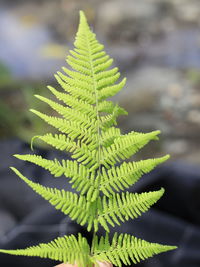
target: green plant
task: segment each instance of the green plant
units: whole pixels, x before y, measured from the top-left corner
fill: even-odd
[[[118,193],[134,184],[145,173],[150,171],[159,164],[167,160],[168,156],[160,158],[144,160],[137,162],[120,162],[129,158],[151,140],[157,140],[159,131],[143,134],[134,131],[123,135],[116,126],[116,119],[119,115],[128,114],[125,110],[107,99],[120,91],[125,84],[125,79],[116,84],[120,75],[117,68],[110,68],[113,61],[104,51],[104,47],[95,39],[95,34],[91,32],[83,12],[80,12],[80,24],[75,43],[75,48],[67,58],[67,62],[74,70],[63,68],[65,74],[58,72],[55,76],[65,93],[50,86],[48,88],[60,103],[54,101],[38,95],[35,96],[47,104],[61,115],[61,117],[49,116],[35,110],[31,111],[62,133],[54,135],[50,133],[36,137],[59,150],[71,152],[73,160],[48,160],[36,155],[14,155],[19,159],[34,163],[49,171],[54,177],[66,176],[72,185],[80,194],[49,188],[33,182],[22,175],[19,171],[12,167],[13,171],[36,192],[58,209],[81,225],[87,224],[87,231],[93,231],[93,239],[90,247],[86,239],[79,234],[77,238],[73,235],[61,237],[47,244],[43,244],[25,249],[13,250],[0,250],[2,252],[16,255],[37,256],[53,259],[62,262],[76,263],[80,266],[90,266],[98,261],[108,261],[119,267],[122,263],[127,264],[135,263],[159,253],[173,249],[176,247],[147,242],[127,234],[114,234],[111,243],[108,236],[110,226],[114,226],[131,218],[136,218],[149,209],[164,193],[163,189],[157,191],[139,194],[126,192]],[[100,224],[107,233],[99,239],[96,235]]]

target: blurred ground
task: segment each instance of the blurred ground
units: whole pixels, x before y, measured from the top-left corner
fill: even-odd
[[[43,94],[47,93],[45,85],[52,82],[53,74],[65,64],[64,59],[73,43],[78,21],[78,10],[83,9],[86,13],[88,18],[98,37],[105,45],[107,51],[114,57],[116,65],[120,67],[123,76],[128,76],[127,87],[115,98],[129,111],[129,116],[120,119],[120,124],[124,131],[132,129],[142,131],[158,129],[162,131],[161,144],[155,148],[156,153],[170,153],[172,157],[186,160],[193,163],[200,163],[199,153],[200,149],[199,137],[200,125],[200,32],[199,28],[200,20],[200,2],[196,0],[137,0],[83,1],[79,0],[73,1],[66,0],[16,1],[0,0],[0,60],[2,64],[0,71],[0,115],[1,119],[0,130],[0,135],[5,137],[17,135],[27,140],[33,135],[41,131],[42,127],[26,110],[37,102],[31,97],[38,90]],[[148,150],[143,153],[148,157]],[[152,152],[153,145],[149,148]]]

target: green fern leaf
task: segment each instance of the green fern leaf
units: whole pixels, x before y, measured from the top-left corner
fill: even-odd
[[[96,179],[95,181],[95,172],[92,172],[87,168],[83,165],[80,164],[76,161],[66,160],[62,160],[61,164],[57,159],[53,160],[49,160],[45,159],[40,156],[36,155],[13,155],[18,159],[33,163],[49,171],[53,176],[58,177],[64,175],[69,179],[69,183],[73,184],[72,185],[72,188],[74,188],[78,191],[80,191],[82,195],[87,194],[87,200],[94,201],[95,201],[98,195],[99,190],[98,189],[98,184]],[[84,177],[88,177],[85,180]]]
[[[157,135],[161,132],[159,131],[153,131],[155,132],[148,133],[146,134],[133,132],[123,136],[121,136],[115,139],[113,144],[112,144],[108,147],[102,149],[102,155],[101,164],[105,166],[106,168],[110,168],[110,165],[114,165],[116,162],[120,162],[122,158],[123,159],[127,159],[134,154],[151,140],[157,140]]]
[[[76,220],[80,225],[85,225],[87,222],[88,226],[87,228],[89,232],[92,228],[94,222],[95,216],[95,209],[96,203],[91,201],[87,202],[86,198],[83,196],[78,196],[77,194],[63,190],[59,190],[55,188],[49,188],[33,182],[28,179],[20,173],[17,169],[13,168],[11,168],[21,179],[31,187],[34,191],[40,195],[45,199],[57,209],[61,210],[64,214],[68,215],[72,220]]]
[[[169,155],[156,159],[149,159],[136,162],[120,162],[123,160],[128,159],[152,140],[157,140],[160,131],[154,131],[150,133],[139,133],[133,131],[127,134],[121,134],[120,129],[116,127],[118,116],[128,114],[125,109],[106,99],[118,93],[125,86],[126,78],[120,80],[120,74],[117,67],[112,67],[113,60],[105,53],[103,45],[98,42],[95,35],[90,29],[84,13],[80,11],[80,23],[76,38],[74,50],[71,50],[66,60],[71,69],[63,67],[62,72],[58,71],[55,78],[61,88],[48,87],[55,100],[36,95],[36,97],[56,111],[57,115],[51,116],[32,109],[32,112],[57,130],[57,134],[48,133],[33,137],[31,145],[36,138],[58,150],[68,152],[73,160],[49,160],[37,155],[15,155],[18,159],[33,163],[47,170],[55,177],[65,176],[71,185],[79,194],[56,189],[43,186],[28,179],[16,169],[12,169],[25,183],[57,209],[64,213],[81,225],[87,225],[87,231],[94,230],[91,249],[85,239],[79,234],[78,239],[73,236],[59,238],[47,244],[42,244],[22,250],[0,250],[0,252],[16,255],[36,256],[54,259],[63,262],[76,263],[80,266],[91,266],[99,261],[108,261],[117,266],[139,262],[158,253],[176,248],[175,247],[149,243],[126,234],[115,234],[111,243],[107,234],[99,240],[96,235],[100,225],[109,233],[110,228],[131,218],[134,219],[146,212],[164,193],[164,188],[158,191],[138,194],[125,192],[117,193],[130,187],[140,179],[144,173],[148,173],[158,165],[168,159]]]
[[[32,246],[25,249],[9,250],[5,250],[1,249],[0,252],[12,255],[29,256],[35,256],[43,258],[49,258],[61,262],[75,264],[76,261],[76,263],[79,267],[86,266],[91,266],[91,262],[89,254],[90,250],[90,248],[87,242],[86,238],[82,237],[79,233],[78,238],[78,239],[73,235],[68,236],[60,237],[46,244],[42,243],[36,246]]]
[[[79,148],[80,146],[80,142],[77,142],[77,143],[70,138],[69,138],[64,134],[56,134],[54,135],[50,133],[51,134],[46,134],[42,136],[35,136],[32,141],[37,138],[59,150],[63,151],[72,152]],[[89,148],[89,145],[88,146]]]
[[[120,107],[117,105],[115,105],[112,110],[111,115],[109,114],[110,115],[101,116],[101,120],[100,125],[101,123],[101,128],[106,130],[107,129],[113,125],[117,125],[117,121],[116,120],[119,115],[124,115],[126,114],[125,110],[124,110]],[[106,109],[107,111],[107,112],[111,110]]]
[[[143,174],[148,173],[152,170],[158,165],[162,163],[168,159],[169,155],[165,156],[161,158],[155,159],[142,160],[138,162],[131,162],[127,163],[125,162],[123,163],[119,166],[110,168],[107,172],[105,168],[102,169],[102,178],[100,184],[100,189],[103,193],[109,197],[111,193],[115,191],[119,192],[121,190],[125,190],[123,189],[128,188],[140,179],[140,178]]]
[[[79,99],[80,98],[86,102],[86,103],[91,104],[95,104],[95,102],[94,95],[92,93],[85,89],[77,90],[76,88],[72,87],[71,87],[65,82],[57,75],[55,75],[55,77],[58,83],[66,92],[71,94],[75,99]]]
[[[105,261],[110,262],[115,265],[121,267],[122,263],[126,265],[131,265],[131,261],[136,264],[143,260],[153,256],[160,253],[172,250],[176,248],[175,246],[170,246],[162,245],[155,243],[150,243],[127,234],[119,234],[115,233],[110,245],[108,235],[100,238],[99,244],[96,237],[95,244],[95,249],[93,257],[93,261]]]
[[[69,108],[55,102],[47,98],[43,97],[39,95],[35,95],[35,97],[46,103],[53,109],[63,116],[65,119],[70,120],[74,120],[78,119],[81,123],[84,123],[84,125],[88,125],[88,127],[91,127],[96,124],[96,120],[91,117],[88,116],[81,113],[81,112],[74,109]]]
[[[106,130],[107,131],[102,132],[101,140],[100,140],[101,142],[100,143],[102,147],[107,147],[111,145],[112,143],[113,145],[114,140],[121,135],[120,129],[115,127],[111,127]]]
[[[100,211],[98,216],[98,220],[100,224],[104,227],[107,232],[109,232],[109,229],[108,224],[109,224],[114,227],[116,223],[117,224],[120,225],[120,221],[124,222],[126,220],[131,219],[129,218],[134,219],[141,215],[141,214],[145,212],[154,204],[158,201],[163,194],[165,189],[161,189],[161,190],[153,192],[139,194],[135,193],[135,194],[127,192],[126,193],[118,194],[113,194],[113,196],[108,199],[105,196],[102,200],[102,208],[100,208]]]
[[[126,78],[124,78],[119,84],[111,86],[106,87],[100,90],[98,99],[99,101],[109,98],[107,97],[111,97],[118,93],[125,85],[126,83]]]
[[[15,157],[21,160],[22,160],[33,163],[47,170],[53,175],[56,177],[58,177],[62,176],[65,172],[65,167],[56,159],[52,160],[48,160],[41,157],[42,156],[34,155],[29,155],[31,154],[23,155],[17,155],[16,153]]]
[[[89,104],[83,100],[74,98],[72,95],[64,93],[62,93],[58,91],[54,88],[51,86],[49,86],[47,87],[56,98],[72,108],[73,108],[78,111],[83,112],[81,113],[86,114],[92,118],[96,117],[96,112],[93,106]]]
[[[54,127],[63,133],[67,134],[73,141],[76,138],[83,139],[84,137],[85,143],[93,143],[96,139],[97,141],[96,129],[95,125],[91,127],[86,123],[82,123],[78,121],[69,121],[61,118],[50,116],[47,115],[35,110],[31,109],[30,111],[36,114],[37,115],[46,122]]]
[[[72,153],[72,158],[77,159],[78,162],[80,162],[90,168],[92,165],[94,169],[98,167],[97,160],[97,153],[95,149],[96,145],[96,144],[91,143],[86,145],[85,143],[81,144],[81,142],[77,142],[71,141],[71,139],[66,137],[66,135],[58,134],[60,135],[45,134],[47,135],[40,136],[36,136],[33,138],[37,138],[58,149],[62,151],[66,150],[67,151]]]
[[[116,109],[117,106],[118,114],[121,115],[126,115],[128,114],[126,110],[110,101],[103,101],[99,103],[98,107],[98,111],[101,112],[113,113],[114,109]]]

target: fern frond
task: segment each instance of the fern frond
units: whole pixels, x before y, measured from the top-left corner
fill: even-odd
[[[136,162],[123,163],[119,166],[115,167],[115,166],[106,171],[105,167],[102,170],[102,175],[100,185],[100,189],[103,193],[109,197],[114,191],[118,192],[133,185],[140,179],[143,174],[148,173],[153,170],[156,166],[166,161],[169,157],[169,155],[160,158],[143,160]]]
[[[128,158],[134,154],[140,149],[148,143],[149,141],[157,139],[157,135],[161,132],[159,131],[153,131],[153,132],[145,134],[141,133],[137,133],[133,132],[123,136],[121,136],[115,139],[113,144],[112,144],[108,147],[102,149],[102,153],[103,155],[101,160],[101,164],[108,168],[112,165],[113,165],[117,162],[119,162],[123,159],[127,159]]]
[[[20,155],[16,154],[15,157],[21,160],[33,163],[41,167],[42,167],[50,172],[53,176],[58,177],[62,176],[65,172],[65,167],[56,159],[52,160],[48,160],[41,157],[42,156],[28,154],[24,155]]]
[[[99,71],[104,71],[108,69],[113,63],[113,59],[109,58],[106,56],[104,57],[100,58],[102,59],[95,60],[94,65],[94,72],[95,74],[101,72]]]
[[[36,136],[33,138],[35,139],[37,138],[57,149],[63,151],[73,152],[76,149],[77,145],[75,141],[73,141],[64,134],[56,134],[54,135],[50,133],[48,133],[48,134]]]
[[[133,219],[137,218],[139,216],[143,213],[147,211],[150,207],[158,201],[163,194],[164,193],[164,189],[160,189],[162,190],[151,192],[138,194],[136,193],[130,193],[128,192],[120,194],[113,194],[113,196],[107,199],[108,198],[104,196],[102,200],[102,208],[99,213],[98,218],[99,223],[104,227],[107,232],[109,232],[109,229],[108,224],[110,224],[113,228],[116,224],[120,225],[120,221],[123,222],[126,220]]]
[[[85,115],[79,111],[76,110],[71,108],[66,107],[60,104],[49,99],[39,95],[35,95],[35,97],[48,104],[52,109],[56,111],[66,119],[75,121],[75,120],[79,121],[85,125],[88,125],[88,127],[91,127],[96,124],[96,119],[93,118],[88,116],[89,115]]]
[[[68,182],[72,183],[72,188],[74,188],[78,191],[80,191],[82,195],[86,194],[87,196],[87,200],[92,202],[96,200],[97,196],[99,195],[99,191],[98,187],[99,183],[98,179],[96,179],[95,175],[95,171],[92,171],[87,168],[83,165],[79,163],[76,161],[67,161],[65,175],[66,177],[72,179]]]
[[[72,87],[71,87],[65,82],[57,75],[55,75],[55,77],[58,83],[65,91],[69,93],[75,98],[79,99],[79,98],[83,100],[89,104],[95,104],[95,101],[93,93],[92,93],[87,90],[82,89],[80,90],[76,90],[76,88]]]
[[[119,78],[120,77],[120,73],[118,71],[115,75],[114,73],[110,78],[110,76],[106,78],[105,76],[104,79],[97,80],[97,89],[100,90],[103,88],[113,85]]]
[[[79,267],[86,266],[91,267],[99,261],[105,261],[110,262],[117,266],[124,264],[131,264],[131,260],[135,263],[159,253],[176,248],[145,241],[126,234],[115,234],[110,244],[108,234],[98,240],[96,233],[100,225],[109,233],[109,226],[118,225],[130,218],[134,219],[146,212],[164,193],[164,189],[141,194],[125,192],[117,193],[131,186],[140,179],[143,174],[151,171],[159,164],[167,160],[169,156],[156,159],[149,159],[136,162],[127,162],[121,163],[121,161],[130,157],[152,140],[157,140],[160,131],[154,131],[150,133],[143,133],[133,132],[123,135],[116,126],[118,116],[127,114],[126,110],[106,99],[113,96],[125,86],[126,78],[120,80],[120,73],[116,67],[112,67],[113,60],[104,50],[104,46],[97,41],[96,36],[90,29],[84,13],[80,11],[80,22],[76,38],[74,50],[71,50],[66,60],[71,69],[63,67],[62,72],[58,71],[55,77],[60,88],[48,87],[55,99],[50,99],[36,94],[37,98],[45,103],[58,113],[57,116],[50,116],[35,110],[30,110],[47,123],[59,131],[56,135],[50,133],[34,136],[31,143],[37,138],[56,149],[70,153],[72,160],[49,160],[37,155],[14,155],[19,159],[35,164],[47,170],[55,177],[65,176],[71,185],[79,194],[53,188],[46,187],[28,179],[15,168],[11,168],[25,183],[57,209],[64,213],[81,225],[86,225],[88,231],[94,230],[91,250],[85,238],[79,235],[78,239],[74,236],[64,237],[56,239],[52,242],[20,250],[0,250],[0,252],[16,255],[37,256],[58,260],[62,262],[76,263]],[[118,162],[122,165],[115,166]]]
[[[130,260],[135,263],[139,263],[140,261],[153,256],[160,253],[172,250],[176,248],[175,246],[171,246],[163,245],[156,243],[150,243],[127,234],[119,234],[115,233],[111,243],[110,242],[108,236],[102,237],[99,242],[97,236],[95,236],[94,245],[94,253],[90,256],[90,248],[86,239],[79,234],[77,239],[74,235],[59,237],[48,243],[42,243],[36,246],[32,246],[24,249],[11,250],[7,250],[1,249],[0,252],[12,255],[29,256],[35,256],[43,258],[49,258],[58,261],[73,264],[77,263],[78,267],[85,266],[91,267],[93,262],[97,264],[97,261],[105,261],[110,262],[116,266],[122,267],[122,263],[126,265],[130,265],[131,264]]]
[[[100,112],[113,113],[113,112],[116,108],[116,106],[118,110],[118,114],[121,115],[126,115],[128,114],[126,110],[110,101],[103,101],[99,103],[98,107],[98,111]]]
[[[78,111],[83,112],[81,113],[86,114],[92,118],[95,118],[96,116],[96,112],[93,106],[84,101],[80,99],[77,99],[70,95],[71,94],[62,93],[58,91],[54,88],[51,86],[46,87],[53,93],[56,98],[66,104],[66,105],[71,107],[77,110]]]
[[[98,94],[98,100],[103,100],[108,96],[115,95],[125,84],[125,78],[120,83],[115,85],[115,82],[119,79],[120,75],[117,68],[109,70],[107,69],[112,65],[113,61],[103,50],[104,46],[97,41],[95,34],[91,32],[86,20],[85,16],[81,13],[80,24],[75,43],[75,48],[73,53],[71,50],[71,55],[67,57],[67,62],[76,72],[69,71],[65,68],[65,72],[72,77],[78,82],[77,75],[81,78],[81,86],[82,81],[86,81],[89,85],[86,89],[90,91],[92,84],[92,90],[95,94],[93,98],[94,100]],[[69,86],[69,78],[64,77],[61,75]],[[86,83],[81,89],[85,89]],[[94,103],[91,102],[91,104],[97,104],[96,102]],[[72,82],[70,79],[70,83],[72,86]],[[68,93],[70,91],[67,89]],[[110,93],[107,92],[110,91]]]
[[[62,67],[63,71],[70,77],[75,79],[76,80],[80,80],[88,83],[89,84],[93,84],[93,78],[91,76],[85,75],[79,72],[75,71],[73,71],[65,67]],[[84,55],[85,61],[88,61],[88,53],[85,57]],[[76,53],[77,55],[81,56],[80,54]],[[70,52],[72,53],[71,50]]]
[[[77,194],[63,190],[59,190],[55,188],[51,188],[43,186],[37,183],[35,183],[31,181],[24,176],[16,169],[12,167],[11,169],[28,185],[37,193],[41,196],[57,209],[61,211],[65,214],[69,216],[72,220],[76,220],[80,225],[84,225],[87,223],[88,225],[86,230],[90,231],[93,225],[95,217],[95,209],[96,203],[94,202],[88,202],[84,196],[78,196]]]
[[[130,265],[131,261],[136,264],[143,260],[153,256],[160,253],[172,250],[177,248],[175,246],[171,246],[163,245],[156,243],[150,243],[146,241],[137,238],[128,234],[121,234],[115,233],[111,243],[109,241],[108,235],[101,237],[100,242],[96,236],[95,243],[95,249],[93,257],[93,261],[102,261],[111,262],[113,265],[121,267],[122,263],[126,265]]]
[[[107,131],[102,132],[101,141],[101,143],[100,143],[103,147],[107,147],[111,145],[112,143],[113,145],[114,140],[121,135],[121,132],[119,128],[113,127],[111,127],[106,130]]]
[[[100,101],[105,99],[109,97],[111,97],[115,95],[125,86],[126,82],[126,78],[124,78],[120,83],[115,85],[102,88],[99,92],[99,95],[98,100]]]
[[[63,160],[60,163],[57,159],[53,160],[49,160],[45,159],[40,156],[36,155],[13,155],[17,158],[21,160],[36,164],[37,165],[49,171],[52,175],[56,177],[61,177],[59,176],[64,175],[69,179],[69,183],[71,183],[73,188],[80,192],[81,192],[82,195],[86,194],[86,197],[88,201],[95,201],[99,193],[99,191],[98,187],[99,183],[95,178],[95,171],[91,172],[88,168],[74,160],[75,161],[67,160]]]
[[[93,93],[93,84],[83,80],[79,80],[77,79],[71,78],[68,76],[67,76],[60,72],[57,72],[57,75],[67,84],[72,87],[78,88],[76,89],[78,90],[82,90],[86,91],[85,90],[90,92]]]
[[[84,266],[89,266],[91,267],[91,262],[89,254],[90,250],[90,248],[86,239],[80,235],[82,234],[78,234],[78,238],[77,239],[74,235],[59,237],[48,243],[42,243],[36,246],[32,246],[24,249],[11,250],[7,250],[1,249],[0,252],[12,255],[29,256],[35,256],[43,258],[50,258],[50,259],[66,263],[74,264],[76,263],[79,267]]]
[[[86,144],[79,141],[75,142],[70,139],[65,136],[67,135],[58,134],[60,135],[54,134],[56,135],[49,134],[45,134],[47,135],[39,136],[34,137],[37,138],[54,147],[62,151],[67,151],[73,154],[70,156],[75,159],[90,168],[96,169],[98,167],[97,158],[97,151],[95,150],[96,144],[94,146],[92,143]]]
[[[83,61],[81,63],[81,61],[74,58],[75,57],[68,56],[66,62],[67,60],[67,62],[72,68],[73,69],[81,73],[86,75],[91,76],[92,74],[90,67],[88,63]]]
[[[69,121],[61,118],[50,116],[47,115],[35,110],[31,109],[30,111],[32,112],[38,116],[50,125],[54,127],[63,133],[67,134],[71,139],[75,139],[76,138],[80,139],[85,140],[86,143],[94,143],[97,139],[96,131],[96,127],[94,124],[91,128],[86,122],[85,124],[80,122],[81,121]]]
[[[53,147],[61,151],[73,152],[77,146],[76,142],[73,141],[64,134],[56,134],[54,135],[50,133],[47,133],[49,134],[35,136],[34,135],[33,140],[37,138],[37,139],[41,140],[47,144],[52,146]]]
[[[100,117],[100,127],[104,130],[106,130],[113,125],[117,125],[117,121],[116,120],[119,115],[126,114],[125,112],[126,111],[122,109],[117,105],[116,105],[113,107],[112,114],[106,115]]]
[[[105,71],[102,71],[97,74],[96,73],[96,78],[97,82],[103,82],[104,80],[109,78],[110,79],[118,73],[118,68],[116,67],[113,68]],[[100,58],[103,55],[100,53],[104,53],[105,55],[105,52],[101,52],[98,54],[97,52],[96,57]]]

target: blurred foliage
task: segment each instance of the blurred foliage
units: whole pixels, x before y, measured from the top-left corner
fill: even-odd
[[[3,85],[7,83],[8,81],[9,83],[11,79],[11,75],[9,70],[5,65],[0,62],[0,81],[1,85]]]
[[[8,68],[1,63],[0,64],[0,138],[18,137],[30,143],[31,138],[36,134],[41,133],[45,133],[47,129],[42,121],[38,119],[38,118],[28,110],[33,107],[41,110],[44,112],[49,112],[47,107],[42,102],[40,103],[34,96],[34,94],[40,94],[48,96],[48,91],[42,83],[34,81],[30,82],[25,81],[21,80],[16,80],[11,74]]]
[[[193,85],[197,86],[200,85],[200,74],[199,69],[189,69],[191,70],[187,71],[187,76],[189,80],[193,83]]]
[[[59,43],[55,43],[51,42],[53,43],[48,43],[47,45],[43,46],[40,52],[42,57],[44,58],[53,59],[62,59],[66,57],[67,51],[69,51],[70,48],[65,45],[57,44]]]

